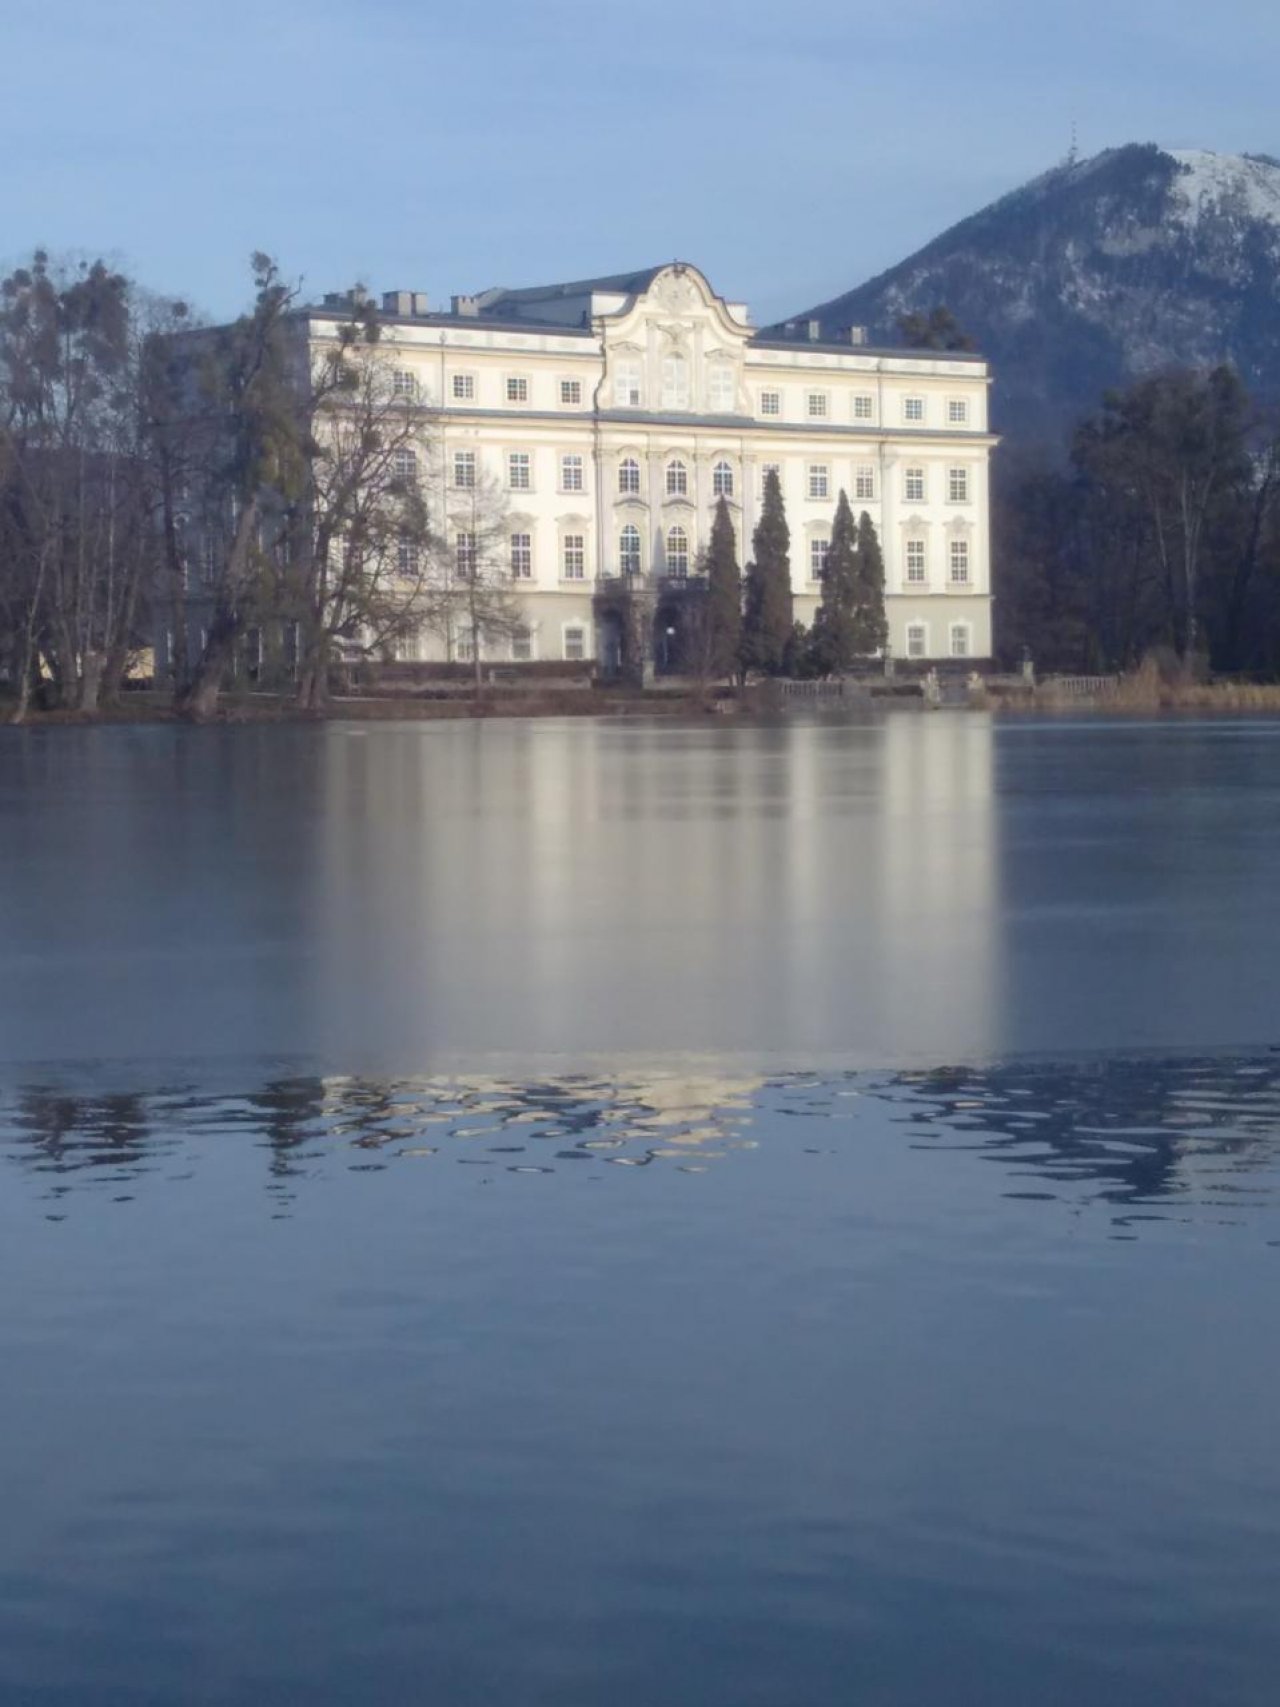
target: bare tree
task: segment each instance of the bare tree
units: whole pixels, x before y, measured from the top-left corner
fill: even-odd
[[[439,543],[431,529],[425,493],[433,443],[430,414],[417,397],[397,388],[389,359],[374,345],[340,337],[313,361],[311,428],[306,485],[281,538],[281,612],[298,623],[298,704],[318,710],[327,700],[330,665],[336,658],[377,652],[419,629],[431,602]]]
[[[216,547],[208,566],[208,616],[202,644],[185,680],[176,682],[175,704],[188,717],[199,722],[213,716],[239,640],[255,610],[254,597],[264,564],[263,516],[276,498],[293,499],[301,491],[306,429],[295,356],[289,337],[289,316],[298,292],[283,282],[273,259],[259,252],[252,259],[255,288],[254,310],[230,325],[185,348],[173,369],[175,411],[199,444],[202,472],[200,502],[206,544]],[[213,528],[213,517],[219,510],[226,530],[220,537]]]
[[[424,611],[424,625],[443,639],[448,656],[468,656],[473,665],[476,693],[482,692],[484,648],[511,639],[527,625],[527,616],[513,586],[506,493],[496,480],[474,468],[467,484],[451,486],[447,510],[447,535]]]
[[[136,298],[128,280],[99,261],[56,266],[40,251],[28,266],[16,269],[0,286],[0,440],[3,444],[3,502],[0,511],[0,609],[18,689],[17,720],[25,718],[34,682],[44,680],[59,703],[90,713],[118,687],[134,642],[139,595],[151,573],[154,542],[149,489],[139,430],[140,341],[137,335]]]

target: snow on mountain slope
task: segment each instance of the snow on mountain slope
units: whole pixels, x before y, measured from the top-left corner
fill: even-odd
[[[1103,390],[1165,366],[1232,361],[1262,401],[1280,405],[1280,163],[1266,157],[1130,144],[1054,168],[966,219],[887,272],[795,319],[819,319],[828,335],[842,335],[850,325],[866,325],[875,344],[896,344],[899,315],[945,302],[993,362],[993,420],[1013,441],[1062,444],[1076,419],[1096,406]]]
[[[1223,155],[1206,151],[1172,149],[1168,154],[1182,169],[1182,175],[1176,180],[1172,194],[1174,206],[1184,210],[1180,216],[1185,224],[1192,227],[1207,213],[1274,223],[1280,233],[1280,163],[1265,157]]]

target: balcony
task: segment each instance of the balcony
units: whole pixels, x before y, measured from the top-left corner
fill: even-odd
[[[596,592],[609,594],[656,595],[685,592],[696,593],[706,589],[707,577],[701,574],[625,573],[616,570],[596,576]]]

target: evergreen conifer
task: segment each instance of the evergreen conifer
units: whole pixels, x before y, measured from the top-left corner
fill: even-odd
[[[819,674],[826,676],[847,669],[860,649],[858,620],[861,593],[859,535],[845,491],[840,490],[830,543],[823,568],[821,601],[813,625],[810,648],[813,665]]]
[[[777,472],[771,469],[766,476],[761,517],[753,533],[753,562],[747,567],[745,608],[740,656],[744,670],[753,669],[776,675],[782,668],[793,623],[789,549],[789,531]]]
[[[736,539],[725,496],[721,496],[716,505],[706,565],[708,580],[706,615],[707,672],[716,679],[732,675],[738,669],[742,635],[742,578],[736,554]]]
[[[884,599],[884,560],[877,532],[869,514],[863,510],[858,523],[856,553],[856,598],[853,628],[853,650],[856,656],[870,656],[882,650],[887,643],[888,633]]]

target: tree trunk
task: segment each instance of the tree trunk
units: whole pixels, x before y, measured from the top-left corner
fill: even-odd
[[[80,676],[78,685],[77,708],[80,712],[95,716],[99,708],[100,693],[106,659],[100,651],[86,650],[82,656]]]
[[[28,604],[24,628],[22,654],[19,678],[19,699],[10,721],[15,725],[24,723],[29,711],[32,685],[37,665],[36,629],[46,572],[46,559],[43,551],[40,556],[35,582]]]
[[[310,652],[300,665],[295,702],[300,709],[315,712],[322,712],[329,704],[328,679],[327,670],[322,651]]]
[[[224,677],[233,661],[235,642],[241,627],[236,617],[221,610],[213,619],[204,649],[188,685],[176,698],[175,706],[180,715],[193,722],[209,721],[216,715]]]
[[[204,650],[187,685],[179,688],[175,698],[175,707],[180,715],[194,722],[208,721],[216,715],[223,679],[233,661],[235,642],[240,632],[239,597],[246,575],[250,544],[257,525],[259,504],[256,497],[245,504],[240,514]]]

